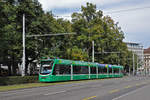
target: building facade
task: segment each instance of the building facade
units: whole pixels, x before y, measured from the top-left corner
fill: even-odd
[[[143,45],[142,45],[138,43],[126,42],[127,46],[129,51],[131,51],[138,56],[137,62],[138,62],[137,66],[137,70],[145,69],[144,68],[144,52]],[[139,65],[141,66],[138,66]]]
[[[148,49],[144,49],[144,66],[146,70],[146,73],[149,73],[150,71],[150,46]]]

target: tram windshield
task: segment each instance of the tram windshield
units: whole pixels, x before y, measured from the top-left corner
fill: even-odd
[[[50,74],[52,71],[53,61],[44,61],[41,63],[41,67],[40,74]]]

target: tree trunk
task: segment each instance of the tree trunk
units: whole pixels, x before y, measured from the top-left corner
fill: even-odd
[[[12,75],[11,71],[12,73],[11,67],[11,63],[12,62],[8,61],[8,75],[11,76]]]
[[[28,72],[27,74],[28,70],[29,60],[26,59],[25,70],[25,75],[28,75]]]
[[[12,61],[12,65],[13,75],[16,75],[16,67],[14,55],[13,54]]]
[[[0,65],[0,77],[1,75],[1,63]]]

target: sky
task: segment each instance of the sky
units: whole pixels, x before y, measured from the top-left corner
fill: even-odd
[[[87,2],[89,2],[97,5],[97,10],[102,10],[104,14],[104,15],[108,15],[113,18],[115,22],[119,22],[119,25],[123,31],[125,37],[124,42],[130,42],[139,43],[145,47],[143,48],[147,48],[150,47],[150,0],[40,0],[38,1],[42,4],[42,8],[46,11],[52,11],[54,15],[69,19],[70,21],[71,17],[68,17],[74,12],[80,12],[81,5],[85,6]]]

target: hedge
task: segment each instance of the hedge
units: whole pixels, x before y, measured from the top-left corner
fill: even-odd
[[[33,83],[38,82],[38,76],[23,76],[25,77],[17,76],[11,76],[7,77],[0,77],[0,85],[11,85],[18,84],[29,83]]]

